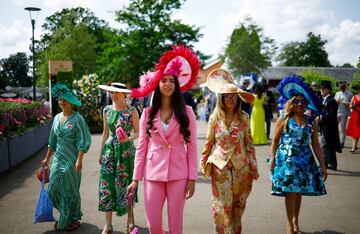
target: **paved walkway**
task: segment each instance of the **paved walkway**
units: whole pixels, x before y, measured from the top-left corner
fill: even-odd
[[[330,171],[326,186],[328,195],[320,197],[304,197],[300,218],[301,229],[304,233],[323,234],[355,234],[360,233],[360,154],[349,154],[351,139],[348,139],[343,153],[338,155],[338,172]],[[40,167],[40,162],[47,150],[43,149],[30,159],[0,178],[0,233],[58,233],[53,230],[53,223],[32,224],[32,220],[34,211],[41,185],[36,178],[37,171]],[[248,202],[243,219],[243,233],[252,234],[272,233],[276,234],[285,233],[285,219],[284,198],[270,196],[271,184],[265,162],[271,145],[256,146],[260,176],[259,180],[255,181]],[[97,211],[99,166],[97,162],[98,158],[101,135],[92,135],[93,142],[89,152],[85,155],[83,169],[81,190],[83,218],[81,227],[73,233],[101,233],[104,222],[103,214]],[[211,204],[211,187],[210,180],[199,177],[194,197],[186,203],[184,223],[184,234],[207,234],[212,233]],[[147,233],[142,196],[143,192],[141,184],[139,190],[140,200],[135,209],[136,222],[142,233]],[[205,138],[206,130],[206,123],[198,121],[198,133],[199,155]],[[113,217],[115,233],[124,233],[125,227],[125,217]],[[167,226],[166,209],[164,209],[164,225]],[[54,210],[55,218],[59,215]]]

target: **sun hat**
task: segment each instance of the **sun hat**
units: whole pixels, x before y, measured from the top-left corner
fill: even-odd
[[[139,80],[140,87],[132,90],[131,95],[133,97],[141,97],[146,96],[153,91],[154,91],[157,86],[164,75],[171,75],[177,78],[182,92],[184,92],[190,88],[196,83],[197,77],[200,67],[200,63],[198,58],[196,54],[189,48],[182,45],[177,46],[172,46],[172,49],[164,53],[157,64],[155,66],[155,71],[151,72],[150,71],[140,76],[140,82]]]
[[[319,111],[318,104],[319,106],[319,101],[315,94],[310,90],[307,84],[303,81],[302,77],[300,77],[296,75],[291,75],[293,76],[288,76],[283,79],[278,85],[277,88],[281,95],[283,99],[287,100],[286,101],[290,99],[294,96],[300,95],[304,97],[307,100],[308,104],[308,108],[313,109],[311,110]]]
[[[112,85],[98,85],[99,88],[107,91],[118,92],[125,93],[129,93],[132,91],[128,89],[127,89],[126,85],[122,83],[114,82],[112,83],[110,84]]]
[[[241,99],[245,102],[250,103],[252,103],[254,99],[254,95],[250,93],[243,90],[237,86],[236,86],[232,77],[230,73],[224,69],[219,68],[221,69],[216,69],[210,72],[207,78],[206,82],[207,86],[211,91],[219,94],[228,93],[237,93]]]
[[[53,98],[57,99],[61,97],[67,101],[77,106],[81,106],[82,105],[81,103],[76,97],[73,93],[66,85],[59,83],[57,83],[51,90],[51,94]]]

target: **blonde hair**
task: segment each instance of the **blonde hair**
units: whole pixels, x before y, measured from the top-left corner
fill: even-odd
[[[213,115],[216,121],[217,121],[225,119],[225,106],[223,100],[223,94],[218,94],[217,97],[216,105],[215,107],[212,115]],[[235,107],[234,111],[239,121],[241,121],[243,118],[245,113],[241,110],[241,103],[242,101],[238,95],[237,96],[237,103]]]
[[[302,96],[300,95],[296,95],[292,97],[285,103],[284,108],[284,116],[283,131],[286,131],[287,129],[289,119],[293,116],[293,106],[294,106],[293,102],[298,96]]]

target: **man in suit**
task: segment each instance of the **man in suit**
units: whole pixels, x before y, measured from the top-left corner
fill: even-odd
[[[319,117],[319,124],[321,133],[321,137],[320,139],[321,143],[321,147],[325,159],[325,163],[329,169],[333,170],[337,170],[337,165],[336,152],[342,153],[340,142],[338,129],[337,124],[337,114],[338,106],[334,98],[332,97],[331,92],[332,89],[330,81],[324,80],[321,84],[321,89],[320,89],[322,97],[322,102],[323,106],[322,113]]]

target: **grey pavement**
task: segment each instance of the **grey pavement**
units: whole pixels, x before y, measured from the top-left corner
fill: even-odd
[[[300,228],[304,233],[319,234],[340,234],[344,233],[351,234],[360,233],[360,154],[350,154],[351,139],[347,139],[343,154],[338,154],[338,172],[330,171],[326,186],[328,194],[320,197],[303,197],[303,201],[300,216]],[[40,167],[40,162],[44,157],[46,152],[45,148],[15,168],[0,177],[0,233],[59,233],[53,230],[53,223],[47,223],[33,224],[32,221],[37,200],[41,185],[36,176],[37,171]],[[248,200],[247,206],[243,218],[243,233],[250,234],[275,233],[286,233],[286,218],[284,204],[284,198],[270,196],[271,183],[265,161],[269,153],[270,141],[268,145],[256,146],[256,152],[259,168],[260,178],[253,183],[253,188]],[[82,176],[81,192],[83,217],[81,227],[72,233],[101,233],[104,223],[104,215],[97,210],[98,194],[98,183],[99,169],[98,160],[101,135],[92,135],[92,144],[89,152],[85,155]],[[212,233],[211,203],[211,184],[209,179],[204,179],[199,171],[199,178],[196,185],[195,196],[186,202],[184,218],[184,234],[205,234]],[[140,184],[139,191],[140,200],[135,209],[136,224],[139,226],[141,233],[148,233],[146,223],[143,206],[143,195],[142,184]],[[205,122],[198,121],[198,133],[199,157],[205,138],[207,126]],[[125,217],[113,216],[114,233],[125,233]],[[164,213],[164,226],[167,231],[166,207]],[[54,215],[58,218],[58,213],[54,209]]]

